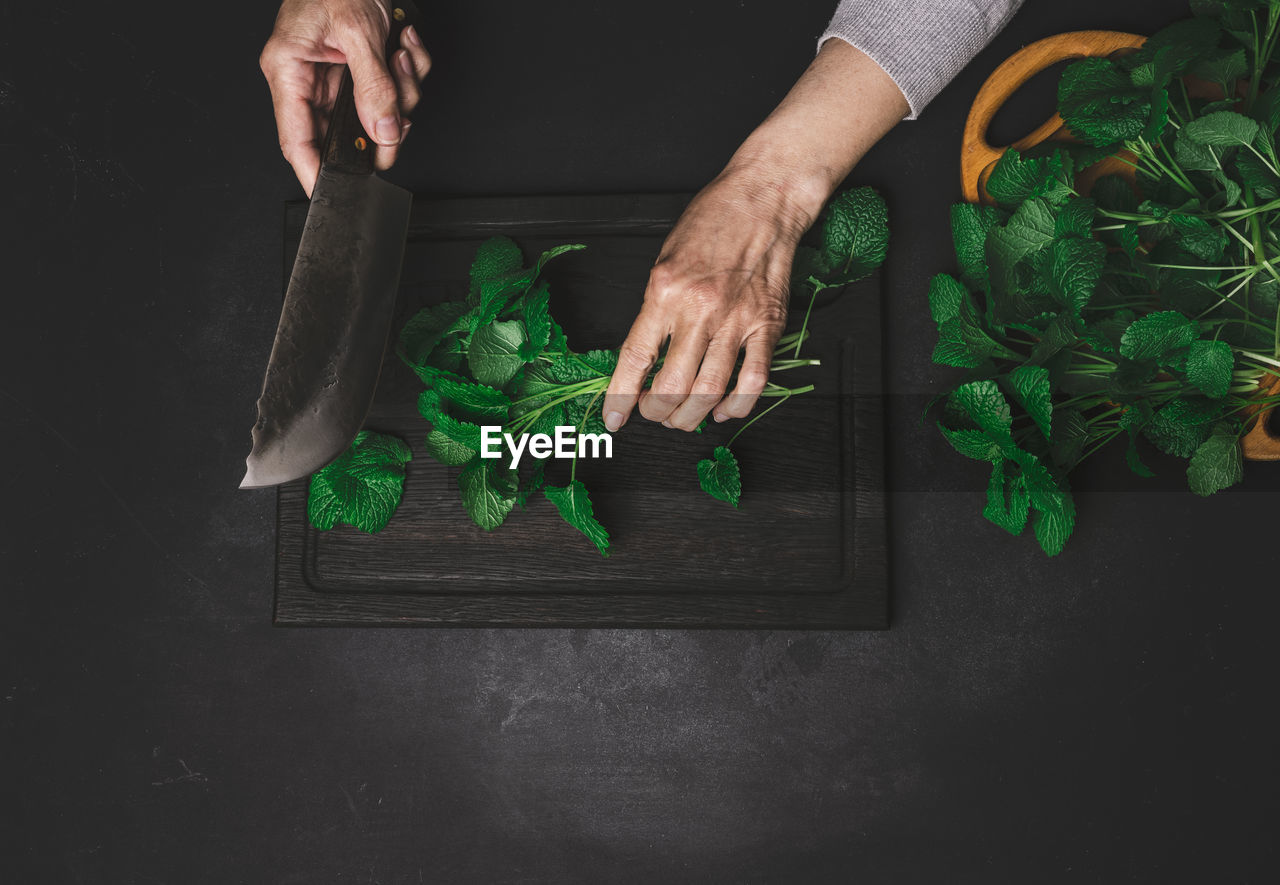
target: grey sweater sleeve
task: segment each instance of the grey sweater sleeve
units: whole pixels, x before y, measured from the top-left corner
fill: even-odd
[[[915,120],[922,110],[1005,25],[1022,4],[1023,0],[842,0],[819,42],[819,48],[829,38],[838,37],[866,54],[883,69],[902,91],[910,108],[908,120]]]

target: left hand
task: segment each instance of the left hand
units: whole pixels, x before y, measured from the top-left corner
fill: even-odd
[[[813,221],[812,215],[793,206],[773,177],[733,163],[693,199],[666,240],[652,270],[640,312],[620,350],[618,364],[604,399],[605,426],[612,432],[625,423],[636,403],[643,417],[692,432],[710,412],[716,422],[749,415],[766,384],[773,351],[786,321],[790,271],[798,240]],[[648,391],[642,383],[658,359],[660,347],[669,340],[665,358]],[[725,396],[740,352],[744,353],[734,389]]]
[[[791,268],[799,238],[813,224],[829,196],[871,146],[910,111],[903,93],[875,61],[843,40],[830,38],[782,102],[740,147],[724,171],[694,198],[665,242],[648,281],[642,308],[625,341],[603,403],[605,425],[612,433],[625,423],[637,402],[642,416],[682,430],[693,431],[709,412],[717,422],[748,415],[766,385],[774,348],[785,323]],[[647,391],[643,384],[664,342],[669,342],[664,362]],[[725,396],[740,351],[744,353],[734,389]]]

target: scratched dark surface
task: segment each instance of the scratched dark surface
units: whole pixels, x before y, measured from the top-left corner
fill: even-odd
[[[280,299],[281,205],[299,192],[275,151],[271,112],[255,59],[272,21],[271,3],[231,0],[199,15],[163,3],[0,5],[0,167],[4,176],[0,385],[4,499],[0,639],[0,879],[25,883],[1096,882],[1269,882],[1280,791],[1274,710],[1276,467],[1250,465],[1245,487],[1202,501],[1181,492],[1174,464],[1147,486],[1100,465],[1078,475],[1080,530],[1053,562],[977,517],[984,479],[917,426],[920,407],[951,375],[926,362],[934,337],[922,299],[928,275],[951,264],[945,208],[958,194],[956,155],[965,106],[994,64],[1028,40],[1082,26],[1146,30],[1185,11],[1183,3],[1029,0],[1015,21],[916,122],[900,126],[854,174],[889,197],[896,239],[884,274],[893,628],[877,633],[638,630],[288,630],[271,627],[274,495],[235,490]],[[423,194],[681,192],[701,187],[806,64],[833,2],[724,2],[696,4],[438,3],[426,9],[436,66],[397,180]],[[1037,121],[1028,108],[1006,133]]]

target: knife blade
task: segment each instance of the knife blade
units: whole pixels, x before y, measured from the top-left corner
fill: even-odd
[[[371,405],[390,333],[413,195],[377,177],[374,167],[375,144],[364,130],[356,112],[351,74],[346,70],[333,106],[322,158],[263,383],[242,488],[269,487],[310,475],[341,454],[361,429]],[[396,0],[392,9],[388,56],[398,47],[402,30],[419,19],[412,3]]]

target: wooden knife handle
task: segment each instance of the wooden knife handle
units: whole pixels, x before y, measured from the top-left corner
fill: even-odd
[[[1006,147],[994,147],[987,142],[987,130],[997,111],[1020,87],[1037,74],[1056,63],[1073,58],[1109,55],[1120,50],[1138,48],[1146,40],[1144,36],[1112,31],[1075,31],[1048,37],[1028,45],[1008,58],[990,75],[977,94],[966,122],[961,151],[962,192],[966,201],[977,202],[982,192],[984,173],[1003,153]],[[1023,150],[1051,138],[1063,128],[1062,118],[1056,113],[1035,130],[1010,146]]]
[[[349,69],[344,67],[343,77],[333,106],[321,156],[323,166],[352,174],[371,174],[374,170],[376,144],[363,127],[357,114],[353,91],[353,80]],[[420,13],[410,0],[390,0],[390,29],[385,53],[388,66],[394,52],[399,48],[401,35],[405,28],[420,23]]]

